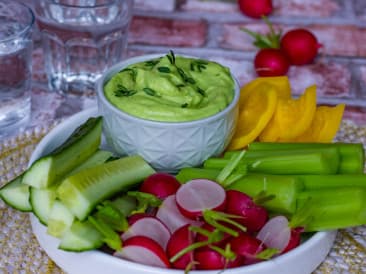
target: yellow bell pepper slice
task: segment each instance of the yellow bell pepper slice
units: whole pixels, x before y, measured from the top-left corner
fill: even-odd
[[[345,104],[340,104],[333,107],[327,106],[318,106],[313,120],[311,126],[300,136],[299,136],[293,141],[298,142],[322,142],[324,143],[332,141],[336,135],[339,129],[342,119],[345,107]]]
[[[238,121],[235,133],[228,147],[231,150],[241,149],[247,146],[248,144],[256,139],[260,133],[266,126],[272,117],[277,105],[277,96],[278,92],[275,86],[265,82],[257,83],[255,90],[250,91],[244,98],[240,98],[240,104]]]
[[[241,88],[240,98],[239,102],[243,102],[246,96],[247,96],[252,92],[256,90],[260,84],[265,83],[273,85],[276,89],[277,95],[279,98],[283,98],[286,99],[291,98],[291,88],[289,80],[287,76],[275,76],[273,77],[258,77],[248,83]]]
[[[285,99],[279,98],[276,109],[272,118],[259,136],[259,140],[265,142],[278,142],[283,141],[283,142],[291,140],[304,133],[310,126],[314,117],[316,109],[316,86],[314,85],[307,88],[303,94],[297,99]]]

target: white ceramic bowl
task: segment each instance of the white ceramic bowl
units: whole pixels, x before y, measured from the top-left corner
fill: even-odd
[[[162,56],[154,54],[136,57],[126,60],[114,66],[105,72],[97,84],[98,105],[99,111],[104,118],[103,125],[103,130],[108,144],[115,152],[121,155],[139,154],[157,170],[169,172],[175,172],[184,167],[200,165],[205,160],[211,156],[220,154],[228,144],[234,132],[237,120],[238,112],[238,102],[240,93],[240,89],[238,84],[234,77],[235,87],[235,93],[232,102],[222,111],[210,117],[198,120],[186,122],[160,122],[142,119],[131,115],[118,109],[105,98],[103,88],[105,83],[115,74],[129,65]]]
[[[55,263],[61,267],[67,274],[116,274],[120,273],[131,274],[184,274],[184,272],[179,270],[165,269],[143,265],[114,257],[100,251],[91,251],[79,253],[69,252],[63,251],[57,248],[59,240],[47,234],[46,227],[42,225],[34,215],[30,216],[33,231],[40,245]],[[323,261],[333,244],[336,235],[336,231],[329,232],[318,232],[298,247],[291,251],[274,259],[248,266],[229,269],[224,271],[191,271],[190,274],[216,274],[220,273],[229,274],[266,274],[270,273],[279,274],[309,274],[316,269],[319,264]],[[29,165],[43,155],[51,151],[61,144],[72,132],[76,128],[90,117],[98,115],[98,111],[94,108],[78,113],[56,127],[48,134],[43,138],[36,148],[31,157]]]

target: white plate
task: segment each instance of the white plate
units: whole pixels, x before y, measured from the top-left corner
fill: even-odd
[[[157,268],[135,263],[120,259],[98,251],[91,251],[78,253],[61,251],[58,247],[59,240],[51,236],[46,233],[46,227],[42,225],[34,215],[31,215],[31,224],[34,232],[40,245],[52,260],[66,272],[70,274],[115,274],[119,273],[134,274],[139,274],[143,273],[152,274],[183,274],[183,271]],[[308,274],[315,270],[325,258],[333,244],[336,235],[336,231],[329,232],[318,232],[304,243],[290,252],[271,260],[248,266],[225,270],[224,273],[231,274],[266,274],[270,273],[293,274]],[[60,124],[44,137],[31,156],[30,164],[44,154],[49,152],[63,142],[71,133],[76,128],[90,117],[98,115],[97,108],[86,110],[75,115]],[[216,274],[221,271],[191,271],[190,274]]]

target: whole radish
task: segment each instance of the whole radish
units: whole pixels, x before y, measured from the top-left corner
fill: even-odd
[[[255,203],[251,197],[244,193],[236,190],[226,190],[226,212],[230,214],[236,215],[241,217],[234,220],[242,224],[246,227],[249,232],[255,232],[260,230],[264,226],[268,219],[268,214],[267,210],[263,207],[259,205],[255,204]]]
[[[301,241],[301,233],[305,230],[301,227],[296,227],[298,228],[292,228],[291,231],[290,239],[286,247],[282,252],[282,254],[287,252],[295,248],[300,245]]]
[[[261,18],[262,16],[266,16],[270,14],[272,12],[273,8],[272,1],[270,0],[239,0],[238,3],[240,11],[246,15],[253,18]]]
[[[185,248],[186,248],[194,243],[195,233],[189,229],[190,225],[188,224],[181,227],[174,232],[171,236],[168,242],[166,250],[168,258],[171,259],[179,252]],[[176,260],[172,262],[173,267],[179,269],[186,269],[193,261],[193,251],[189,251],[180,257]]]
[[[280,47],[281,49],[287,57],[290,63],[294,65],[304,65],[313,62],[318,53],[319,48],[323,45],[318,43],[317,39],[313,33],[308,30],[299,28],[300,29],[295,29],[291,30],[284,34],[280,42]]]
[[[266,246],[259,240],[253,236],[248,233],[241,232],[239,236],[233,238],[230,242],[231,247],[234,252],[244,258],[244,264],[247,265],[255,263],[256,263],[262,260],[256,258],[256,255],[264,250],[265,250]]]
[[[254,61],[254,65],[256,72],[258,76],[266,77],[273,76],[279,76],[286,75],[289,69],[290,65],[289,61],[282,51],[278,49],[270,48],[266,48],[258,51],[255,57]]]
[[[143,183],[141,185],[139,191],[144,192],[152,194],[161,199],[164,199],[169,196],[176,193],[181,184],[179,182],[174,176],[166,173],[156,173],[152,175],[151,175],[145,179]]]
[[[214,270],[230,268],[237,267],[243,265],[244,261],[243,257],[236,255],[233,259],[229,259],[224,256],[215,250],[208,248],[204,249],[195,250],[194,257],[196,264],[197,262],[196,267],[198,270]]]

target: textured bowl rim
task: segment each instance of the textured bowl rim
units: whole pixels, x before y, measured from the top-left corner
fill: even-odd
[[[98,80],[96,84],[97,98],[98,104],[102,104],[115,114],[120,116],[131,121],[134,121],[138,123],[141,123],[147,126],[163,126],[170,125],[168,126],[178,127],[193,126],[199,124],[204,124],[209,123],[218,119],[224,116],[234,108],[238,103],[240,96],[240,87],[238,82],[234,75],[230,72],[232,78],[234,82],[234,96],[230,104],[226,106],[226,108],[215,114],[204,118],[190,121],[174,122],[157,121],[151,120],[146,119],[131,115],[115,106],[105,97],[104,92],[104,84],[116,73],[129,65],[140,62],[155,58],[161,57],[167,54],[148,54],[144,55],[132,57],[118,63],[106,70],[103,74]],[[179,56],[198,59],[199,57],[192,56],[181,54],[176,54]]]

